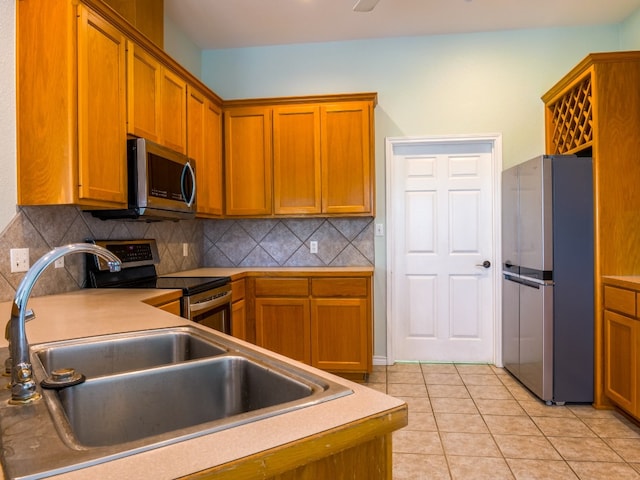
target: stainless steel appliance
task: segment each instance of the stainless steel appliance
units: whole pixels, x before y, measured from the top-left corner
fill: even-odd
[[[168,219],[175,220],[195,218],[195,190],[196,186],[195,173],[193,162],[184,155],[142,138],[127,140],[128,162],[128,208],[112,210],[94,210],[91,214],[102,219],[116,219],[120,218],[137,219],[150,221]]]
[[[541,399],[549,403],[592,402],[593,398],[594,289],[593,201],[592,158],[572,156],[540,156],[504,171],[502,175],[502,222],[503,276],[502,309],[503,360],[505,368]]]
[[[231,321],[230,312],[231,294],[230,277],[195,277],[175,275],[157,276],[155,265],[160,261],[155,239],[142,239],[140,240],[96,240],[92,242],[107,249],[120,258],[122,265],[120,272],[110,272],[104,260],[94,255],[87,255],[86,270],[88,287],[103,288],[145,288],[178,289],[182,290],[181,315],[193,321],[226,333],[231,333]]]

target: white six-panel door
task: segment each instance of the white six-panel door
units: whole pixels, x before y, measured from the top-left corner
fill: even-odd
[[[495,175],[495,140],[402,142],[399,138],[387,150],[391,155],[388,171],[388,251],[389,275],[388,318],[391,354],[394,360],[448,362],[494,362],[495,354],[496,273],[499,269],[494,229]]]

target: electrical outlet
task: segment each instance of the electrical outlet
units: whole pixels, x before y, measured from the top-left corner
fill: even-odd
[[[54,262],[54,268],[64,268],[65,263],[64,262],[64,257],[61,257]]]
[[[29,248],[17,248],[15,249],[10,249],[10,253],[11,271],[13,273],[24,272],[28,271],[30,266],[29,259]]]
[[[382,223],[379,223],[375,224],[375,236],[384,236],[384,226]]]
[[[310,241],[310,253],[314,254],[318,253],[318,242],[316,241]]]
[[[187,257],[189,252],[189,248],[188,243],[183,243],[183,256],[186,257]]]

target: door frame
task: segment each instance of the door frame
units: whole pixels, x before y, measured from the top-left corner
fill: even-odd
[[[395,361],[395,354],[393,346],[393,289],[395,237],[392,228],[394,217],[392,198],[394,147],[402,145],[410,145],[423,144],[427,145],[444,144],[484,143],[491,145],[492,159],[491,171],[492,179],[492,220],[493,224],[492,235],[493,241],[492,252],[493,266],[491,273],[493,288],[493,324],[494,350],[493,361],[496,366],[502,367],[502,349],[501,274],[502,259],[501,254],[501,190],[502,156],[502,133],[487,133],[467,135],[462,134],[410,137],[385,137],[386,199],[386,216],[385,220],[387,227],[386,252],[386,308],[387,364],[392,365]]]

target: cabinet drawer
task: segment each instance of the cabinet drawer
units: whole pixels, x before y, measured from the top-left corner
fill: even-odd
[[[236,280],[231,283],[232,298],[232,302],[236,302],[245,298],[245,280],[244,279],[240,280]]]
[[[255,283],[255,296],[282,296],[284,297],[309,296],[309,288],[308,279],[304,278],[256,278]]]
[[[636,317],[636,292],[629,290],[619,288],[605,285],[604,288],[604,305],[605,309],[616,311]]]
[[[346,277],[342,278],[312,278],[312,295],[315,297],[366,297],[369,293],[368,278],[363,278]]]

